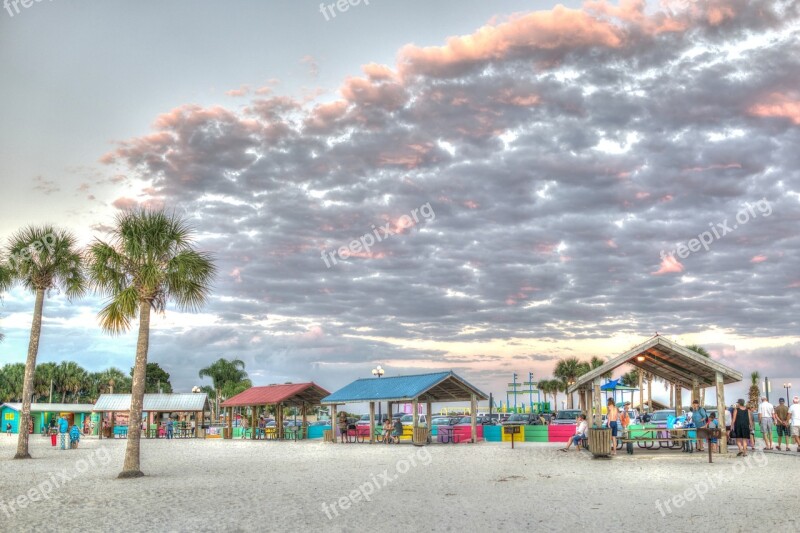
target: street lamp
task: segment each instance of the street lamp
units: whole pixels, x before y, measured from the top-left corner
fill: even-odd
[[[377,377],[379,379],[383,376],[385,372],[381,365],[377,365],[377,367],[372,370],[372,375]],[[382,402],[379,401],[378,404],[378,420],[381,421],[382,419],[381,408]]]
[[[791,383],[784,383],[783,386],[786,390],[786,402],[788,406],[790,404],[789,399],[789,390],[790,390],[792,386]]]

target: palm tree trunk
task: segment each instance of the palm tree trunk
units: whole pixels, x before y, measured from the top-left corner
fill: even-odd
[[[128,435],[123,470],[118,476],[119,479],[126,478],[142,477],[144,475],[140,468],[140,446],[141,424],[145,386],[146,370],[149,342],[150,302],[142,301],[139,306],[139,329],[136,355],[132,385],[131,402],[129,416]]]
[[[31,398],[34,388],[34,376],[40,338],[44,296],[44,289],[38,288],[36,292],[35,304],[23,383],[22,408],[19,427],[18,444],[15,459],[30,459],[29,448],[29,427],[31,419]]]

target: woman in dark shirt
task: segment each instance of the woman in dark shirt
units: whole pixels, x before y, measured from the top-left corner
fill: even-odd
[[[750,428],[751,424],[750,419],[751,413],[746,409],[744,399],[739,399],[733,414],[732,427],[732,435],[735,439],[740,452],[736,456],[747,456],[747,446],[750,436]]]

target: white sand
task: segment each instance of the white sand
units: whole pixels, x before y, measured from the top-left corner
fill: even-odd
[[[73,479],[43,500],[7,512],[0,503],[0,531],[449,531],[534,530],[557,531],[800,531],[800,497],[797,493],[800,453],[755,455],[748,466],[739,458],[718,456],[710,466],[705,454],[672,452],[594,461],[586,452],[563,454],[554,445],[525,443],[512,450],[507,443],[482,443],[475,445],[398,446],[248,441],[145,440],[142,444],[143,469],[149,476],[135,480],[114,480],[121,467],[125,441],[85,439],[78,451],[58,451],[39,435],[32,438],[32,461],[12,461],[17,436],[0,435],[0,500],[9,510],[9,503],[63,470]],[[708,493],[662,515],[656,507],[656,500],[669,500],[704,479]],[[323,509],[363,485],[372,501],[357,501],[329,519]],[[97,466],[79,475],[91,457]],[[712,489],[706,474],[718,476]],[[386,471],[392,482],[380,475]]]

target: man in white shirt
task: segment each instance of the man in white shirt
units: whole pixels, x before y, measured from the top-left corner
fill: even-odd
[[[791,431],[791,435],[794,439],[797,446],[797,452],[800,452],[800,397],[794,395],[793,404],[789,409]]]
[[[577,420],[576,432],[574,436],[570,439],[566,448],[562,448],[561,451],[567,452],[574,443],[576,447],[576,451],[580,451],[580,444],[581,440],[585,438],[586,432],[588,428],[588,424],[586,420],[586,415],[580,414]]]
[[[762,400],[758,410],[760,426],[765,444],[766,450],[773,450],[773,445],[772,436],[774,417],[774,408],[772,404],[770,404],[765,396],[760,399]]]

